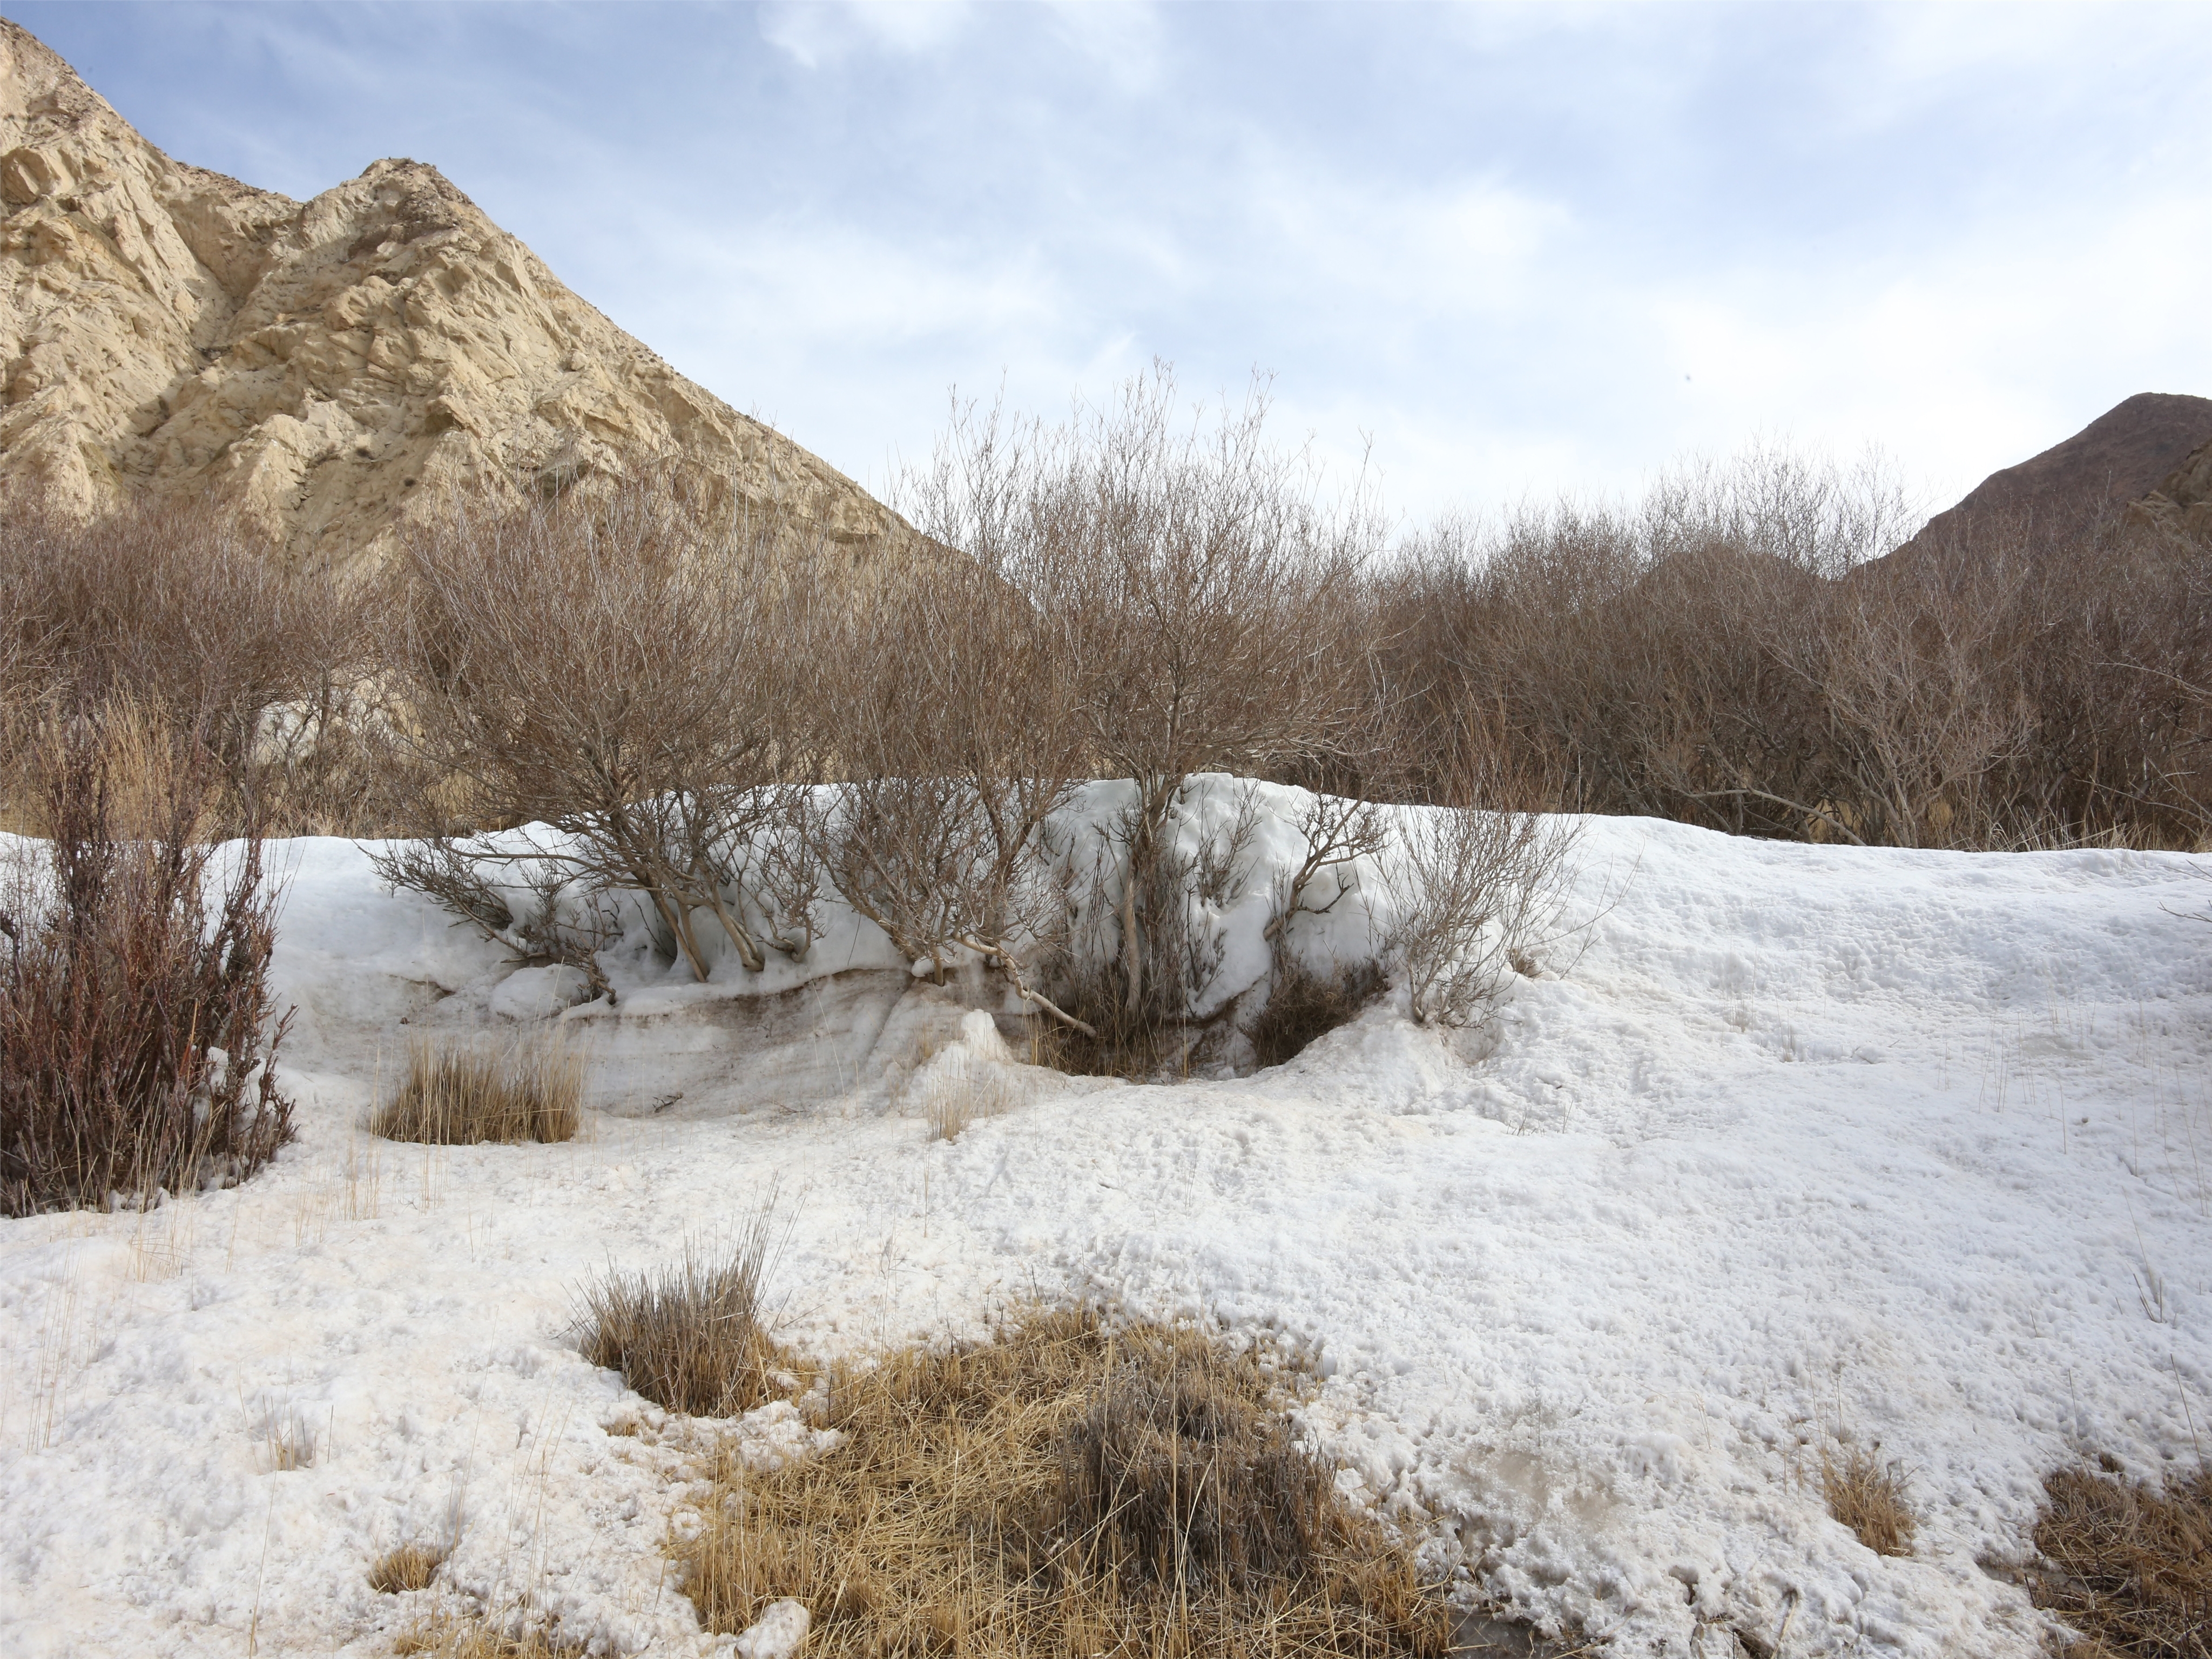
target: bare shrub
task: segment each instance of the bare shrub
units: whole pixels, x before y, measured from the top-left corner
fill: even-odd
[[[159,818],[125,841],[113,823],[109,756],[101,726],[90,718],[72,727],[58,765],[47,776],[42,814],[52,842],[22,862],[0,905],[6,956],[0,966],[0,1212],[13,1215],[121,1199],[134,1202],[251,1176],[289,1139],[292,1104],[277,1091],[272,1066],[289,1018],[277,1016],[268,979],[277,902],[264,877],[258,835],[221,850],[195,838],[216,765],[204,750],[185,749],[171,757]]]
[[[676,1264],[634,1274],[608,1273],[583,1291],[583,1355],[592,1364],[620,1370],[628,1387],[659,1405],[694,1416],[726,1416],[749,1410],[768,1395],[771,1372],[781,1368],[780,1353],[768,1328],[763,1285],[782,1239],[770,1205],[763,1207],[738,1236],[726,1245],[689,1242]]]
[[[2067,1469],[2048,1476],[2033,1540],[2057,1571],[2037,1573],[2029,1586],[2036,1605],[2056,1613],[2088,1638],[2098,1652],[2145,1656],[2147,1659],[2198,1659],[2212,1622],[2212,1472],[2172,1480],[2164,1492],[2087,1469]]]
[[[525,1039],[503,1050],[419,1039],[410,1045],[407,1073],[392,1097],[377,1110],[369,1122],[372,1132],[387,1139],[450,1145],[532,1140],[550,1144],[574,1139],[580,1126],[584,1058],[556,1036]]]
[[[1188,892],[1158,878],[1176,802],[1192,775],[1323,765],[1367,730],[1376,688],[1361,629],[1360,580],[1381,535],[1364,495],[1331,506],[1309,454],[1284,453],[1266,441],[1264,387],[1217,416],[1183,408],[1169,370],[1124,386],[1106,410],[1080,410],[1060,428],[958,408],[931,471],[911,489],[918,523],[1021,593],[1047,630],[1051,684],[1068,699],[1090,764],[1133,787],[1116,869],[1104,884],[1121,1021],[1139,1032],[1156,1024],[1160,998],[1151,971],[1181,945],[1148,943],[1148,934],[1180,930]]]
[[[1378,860],[1390,845],[1389,818],[1372,803],[1320,793],[1302,808],[1296,827],[1307,849],[1298,866],[1277,878],[1263,937],[1271,951],[1266,1000],[1248,1029],[1255,1064],[1263,1067],[1285,1063],[1326,1032],[1349,1022],[1388,988],[1381,963],[1371,959],[1339,965],[1332,973],[1316,970],[1296,953],[1292,933],[1302,918],[1327,916],[1359,890],[1355,866],[1360,860]]]
[[[372,1589],[381,1595],[417,1592],[428,1589],[450,1552],[445,1547],[411,1541],[397,1546],[373,1564],[368,1577]]]
[[[239,518],[211,507],[189,504],[132,507],[87,523],[44,517],[11,502],[0,542],[0,585],[14,593],[18,623],[74,708],[100,704],[116,697],[203,718],[210,744],[228,761],[241,757],[264,710],[313,690],[323,673],[359,663],[362,650],[344,586],[326,575],[306,576],[289,567]]]
[[[1918,1520],[1908,1501],[1905,1474],[1898,1462],[1883,1462],[1865,1449],[1852,1448],[1840,1458],[1824,1451],[1820,1466],[1823,1494],[1832,1516],[1850,1528],[1867,1547],[1883,1556],[1909,1555]]]
[[[2212,770],[2203,764],[2212,728],[2212,591],[2200,549],[2110,518],[2055,537],[2037,522],[1997,516],[1959,520],[1941,544],[1883,558],[1915,525],[1901,495],[1875,466],[1845,472],[1765,447],[1724,465],[1678,469],[1635,503],[1526,509],[1490,526],[1449,521],[1414,539],[1376,586],[1377,632],[1408,755],[1432,757],[1407,783],[1408,795],[1434,799],[1468,755],[1502,761],[1539,784],[1530,805],[1667,817],[1736,833],[1886,844],[1997,848],[2109,840],[2186,847],[2212,827]]]
[[[1559,817],[1464,805],[1428,809],[1410,815],[1401,832],[1398,858],[1389,877],[1397,912],[1385,949],[1396,959],[1409,993],[1411,1013],[1419,1024],[1461,1029],[1484,1018],[1521,957],[1537,943],[1559,904],[1577,831]]]
[[[1447,1650],[1451,1625],[1442,1600],[1419,1581],[1403,1540],[1337,1497],[1334,1469],[1300,1443],[1285,1415],[1300,1378],[1294,1357],[1265,1346],[1233,1349],[1189,1328],[1141,1323],[1108,1327],[1094,1311],[1023,1310],[986,1342],[895,1352],[865,1368],[833,1373],[823,1421],[843,1437],[823,1455],[760,1474],[728,1452],[719,1461],[696,1532],[673,1543],[687,1593],[709,1631],[741,1631],[781,1598],[798,1599],[814,1616],[808,1650],[835,1656],[957,1651],[987,1659],[1041,1653],[1240,1653],[1263,1659],[1315,1655],[1437,1655]]]
[[[732,849],[769,817],[774,799],[763,791],[790,757],[796,665],[783,649],[786,614],[811,602],[819,583],[801,569],[780,524],[712,483],[673,471],[644,475],[586,499],[493,507],[465,501],[408,544],[400,563],[400,624],[393,652],[408,683],[422,754],[471,782],[479,809],[500,824],[544,823],[558,834],[539,840],[468,842],[470,861],[564,866],[571,874],[644,894],[666,936],[697,979],[711,966],[694,917],[703,909],[749,970],[764,965],[758,937],[732,885]]]
[[[619,935],[619,925],[602,874],[588,872],[580,877],[566,863],[529,865],[501,857],[472,854],[467,842],[447,837],[433,837],[368,851],[369,863],[387,888],[420,892],[489,940],[507,949],[509,962],[518,967],[568,966],[583,973],[594,995],[613,1000],[614,994],[598,955]],[[493,880],[487,867],[506,873],[529,895],[518,912],[510,886]]]
[[[355,823],[367,804],[395,798],[422,781],[395,786],[350,718],[371,665],[369,642],[377,636],[366,587],[332,573],[296,568],[237,516],[205,504],[137,505],[84,524],[53,517],[11,501],[0,527],[0,590],[9,593],[0,660],[16,659],[15,679],[34,676],[44,709],[67,720],[111,704],[127,704],[153,726],[192,738],[218,761],[223,788],[209,806],[233,830],[251,817],[265,832],[314,818]],[[37,793],[37,770],[15,781],[16,792]],[[281,727],[281,741],[272,747],[264,738]],[[17,750],[18,763],[37,757]]]
[[[1195,787],[1176,792],[1151,855],[1130,856],[1144,835],[1135,807],[1125,808],[1103,827],[1102,852],[1079,902],[1071,860],[1064,889],[1071,918],[1067,946],[1054,968],[1055,996],[1079,1016],[1050,1047],[1059,1069],[1145,1081],[1188,1073],[1194,1065],[1218,1055],[1240,1003],[1220,981],[1227,951],[1219,916],[1243,899],[1252,874],[1251,845],[1260,823],[1256,793],[1248,785],[1238,787],[1236,811],[1225,822],[1207,820]],[[1138,936],[1141,995],[1128,999],[1124,926],[1130,913],[1147,918]]]
[[[955,956],[970,952],[1002,974],[1018,996],[1051,1018],[1073,1019],[1042,991],[1035,967],[1054,956],[1066,925],[1048,823],[1067,800],[1085,758],[1073,691],[1055,654],[1055,619],[1012,581],[994,525],[964,517],[966,499],[946,471],[953,458],[940,451],[939,472],[908,479],[908,495],[926,530],[970,553],[884,574],[866,603],[826,616],[815,641],[817,717],[842,777],[832,805],[814,819],[817,855],[826,877],[853,908],[878,923],[911,963],[927,963],[940,980]]]

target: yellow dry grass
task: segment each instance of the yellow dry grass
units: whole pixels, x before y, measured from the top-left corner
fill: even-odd
[[[483,1616],[466,1613],[446,1612],[434,1614],[409,1627],[394,1643],[393,1652],[400,1656],[428,1656],[429,1659],[576,1659],[582,1649],[557,1643],[533,1626],[509,1633]]]
[[[609,1272],[584,1288],[580,1318],[584,1357],[593,1364],[619,1370],[629,1388],[670,1409],[696,1416],[720,1416],[750,1409],[767,1396],[771,1374],[786,1364],[766,1326],[763,1285],[781,1239],[770,1200],[727,1245],[687,1242],[681,1259],[663,1268],[635,1274]]]
[[[580,1125],[584,1058],[554,1033],[529,1037],[504,1050],[421,1040],[410,1044],[407,1073],[393,1097],[379,1109],[369,1124],[373,1133],[389,1139],[450,1145],[472,1145],[483,1142],[562,1142],[574,1139]]]
[[[1108,1324],[1093,1310],[1025,1310],[982,1344],[897,1352],[871,1366],[832,1373],[822,1419],[844,1439],[823,1456],[760,1474],[726,1449],[713,1467],[711,1492],[672,1544],[688,1593],[709,1630],[741,1632],[778,1598],[795,1597],[814,1619],[809,1655],[1016,1659],[1018,1656],[1225,1656],[1256,1659],[1329,1655],[1441,1655],[1449,1648],[1450,1618],[1395,1532],[1339,1498],[1332,1468],[1298,1444],[1285,1414],[1300,1372],[1281,1351],[1262,1345],[1237,1352],[1188,1326]]]
[[[415,1542],[405,1542],[390,1551],[372,1565],[368,1577],[371,1588],[380,1594],[397,1594],[426,1589],[448,1553],[445,1549]]]
[[[1868,1547],[1885,1556],[1909,1555],[1918,1520],[1906,1499],[1905,1474],[1899,1464],[1881,1462],[1868,1450],[1854,1448],[1840,1458],[1824,1452],[1821,1461],[1821,1482],[1827,1506],[1832,1517],[1850,1528]]]
[[[2038,1574],[2030,1586],[2036,1604],[2057,1614],[2087,1639],[2069,1654],[2150,1656],[2157,1659],[2201,1659],[2212,1650],[2212,1469],[2171,1482],[2163,1492],[2082,1468],[2056,1472],[2045,1481],[2045,1503],[2033,1535],[2056,1572]]]

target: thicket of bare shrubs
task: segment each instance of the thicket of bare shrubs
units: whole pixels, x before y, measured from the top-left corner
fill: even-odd
[[[264,872],[258,835],[219,851],[200,832],[220,776],[213,759],[185,740],[159,757],[158,791],[130,821],[118,813],[108,738],[96,712],[82,716],[62,733],[43,775],[39,814],[47,843],[18,845],[0,893],[0,1214],[122,1201],[137,1204],[251,1176],[289,1138],[291,1104],[276,1090],[270,1065],[285,1034],[267,979],[277,906]]]
[[[2110,837],[2152,845],[2191,846],[2208,826],[2212,781],[2202,775],[2212,667],[2212,595],[2203,550],[2112,519],[2078,538],[2054,542],[2025,522],[1988,520],[1898,560],[1881,559],[1914,527],[1898,493],[1874,470],[1851,473],[1756,449],[1729,466],[1696,468],[1662,482],[1635,506],[1530,507],[1492,527],[1450,524],[1414,541],[1382,597],[1392,677],[1433,730],[1456,736],[1536,781],[1529,804],[1589,812],[1654,814],[1739,833],[1875,844],[1993,848],[2060,845]]]
[[[374,832],[412,811],[414,800],[437,785],[398,743],[375,680],[378,625],[367,586],[291,566],[237,519],[204,505],[138,507],[83,525],[9,503],[0,550],[0,685],[7,712],[0,728],[0,826],[37,831],[45,776],[57,759],[58,731],[88,716],[158,750],[191,744],[212,768],[204,807],[212,829],[234,834],[250,819],[266,834]]]
[[[622,888],[650,901],[664,951],[703,979],[726,954],[757,973],[771,950],[803,957],[831,891],[879,926],[906,958],[943,978],[962,962],[981,961],[1097,1068],[1139,1071],[1189,1052],[1188,1027],[1228,1018],[1211,919],[1241,877],[1235,849],[1188,851],[1188,781],[1211,770],[1346,779],[1376,773],[1389,709],[1362,598],[1381,537],[1363,506],[1331,507],[1307,460],[1264,441],[1265,399],[1213,413],[1185,408],[1164,372],[1060,427],[964,410],[905,495],[922,537],[864,560],[804,544],[679,474],[653,473],[591,498],[478,511],[465,504],[410,543],[391,599],[394,669],[418,744],[446,771],[466,776],[480,830],[383,855],[386,878],[426,891],[531,959],[562,959],[559,939],[525,942],[502,884],[553,871],[592,896]],[[1060,817],[1079,780],[1104,775],[1127,785],[1106,845],[1079,847]],[[1315,877],[1344,860],[1330,841],[1288,899],[1287,922]],[[483,835],[484,823],[548,825],[553,835]]]
[[[1333,495],[1305,453],[1270,441],[1263,394],[1210,410],[1186,404],[1164,369],[1057,425],[963,407],[900,495],[921,535],[863,552],[805,542],[768,509],[673,467],[563,495],[456,501],[374,583],[302,576],[210,512],[151,509],[80,527],[15,514],[0,544],[0,776],[13,823],[34,831],[71,722],[96,717],[117,750],[160,755],[188,736],[213,767],[193,838],[245,827],[429,834],[380,864],[532,962],[574,964],[606,993],[601,953],[641,902],[659,952],[695,975],[808,955],[835,894],[939,978],[979,962],[1051,1026],[1064,1064],[1133,1074],[1176,1070],[1240,1027],[1255,1054],[1282,1055],[1366,994],[1359,963],[1332,982],[1297,946],[1359,868],[1400,872],[1399,933],[1381,945],[1424,1018],[1477,1018],[1560,853],[1535,811],[1659,814],[1737,833],[1910,846],[2194,845],[2210,821],[2212,626],[2203,550],[2113,522],[2060,544],[2021,525],[1970,524],[1951,544],[1875,562],[1914,526],[1891,484],[1767,450],[1668,477],[1634,505],[1531,507],[1487,528],[1451,522],[1390,547],[1365,494]],[[1221,919],[1254,877],[1237,829],[1205,823],[1191,779],[1217,771],[1307,784],[1340,802],[1300,829],[1312,854],[1272,903],[1273,969],[1258,993],[1221,985]],[[1103,841],[1062,811],[1087,779],[1118,780],[1121,800]],[[1394,850],[1371,802],[1443,805]]]

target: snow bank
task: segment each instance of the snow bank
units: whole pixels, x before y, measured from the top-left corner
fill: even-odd
[[[288,1653],[383,1654],[410,1610],[366,1584],[371,1560],[403,1540],[458,1536],[453,1578],[496,1608],[529,1602],[600,1652],[727,1653],[665,1580],[660,1542],[689,1498],[688,1435],[579,1357],[569,1326],[580,1283],[739,1224],[774,1187],[796,1221],[776,1281],[788,1339],[822,1352],[961,1331],[1012,1295],[1080,1293],[1292,1334],[1316,1345],[1328,1382],[1306,1418],[1368,1498],[1432,1530],[1431,1553],[1540,1618],[1583,1624],[1626,1653],[1703,1653],[1726,1625],[1802,1654],[2033,1655],[2041,1625],[2002,1569],[2023,1556],[2042,1474],[2094,1448],[2153,1478],[2212,1435],[2212,1121],[2203,1084],[2212,981],[2202,860],[2114,852],[1978,857],[1761,844],[1644,820],[1588,823],[1574,902],[1589,926],[1513,988],[1489,1030],[1447,1040],[1381,1006],[1275,1071],[1159,1087],[1063,1078],[1017,1063],[977,987],[921,986],[866,929],[850,926],[782,982],[686,985],[641,957],[623,963],[619,1002],[560,1014],[594,1057],[591,1129],[567,1146],[431,1149],[375,1143],[357,1129],[380,1078],[416,1030],[504,1029],[568,990],[510,978],[497,953],[411,896],[383,894],[348,843],[291,842],[279,979],[301,1011],[292,1051],[302,1137],[253,1183],[140,1215],[60,1215],[0,1223],[0,1645],[12,1655]],[[1875,1558],[1824,1511],[1817,1461],[1844,1440],[1902,1464],[1923,1523],[1911,1558]],[[942,1141],[917,1103],[935,1080],[989,1070],[1005,1109]],[[743,1425],[762,1457],[804,1455],[810,1430],[785,1406]],[[1292,854],[1280,793],[1261,837],[1260,881]],[[1368,924],[1334,913],[1307,949],[1356,953]],[[1223,917],[1244,973],[1265,912],[1247,902]]]

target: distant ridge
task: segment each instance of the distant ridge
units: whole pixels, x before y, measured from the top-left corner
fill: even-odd
[[[214,495],[259,520],[295,558],[334,563],[380,554],[401,526],[468,480],[533,482],[549,490],[665,456],[726,480],[744,499],[776,502],[800,529],[855,548],[913,537],[897,517],[828,465],[686,379],[574,295],[431,166],[386,159],[305,204],[173,160],[145,140],[50,49],[12,21],[0,25],[0,494],[88,516],[136,497]]]
[[[2070,542],[2106,520],[2131,520],[2197,535],[2212,534],[2212,398],[2146,392],[2127,398],[2072,436],[2024,462],[1993,473],[1953,507],[1937,514],[1889,557],[1903,561],[1959,554],[1984,537],[2001,536],[2032,549]]]

